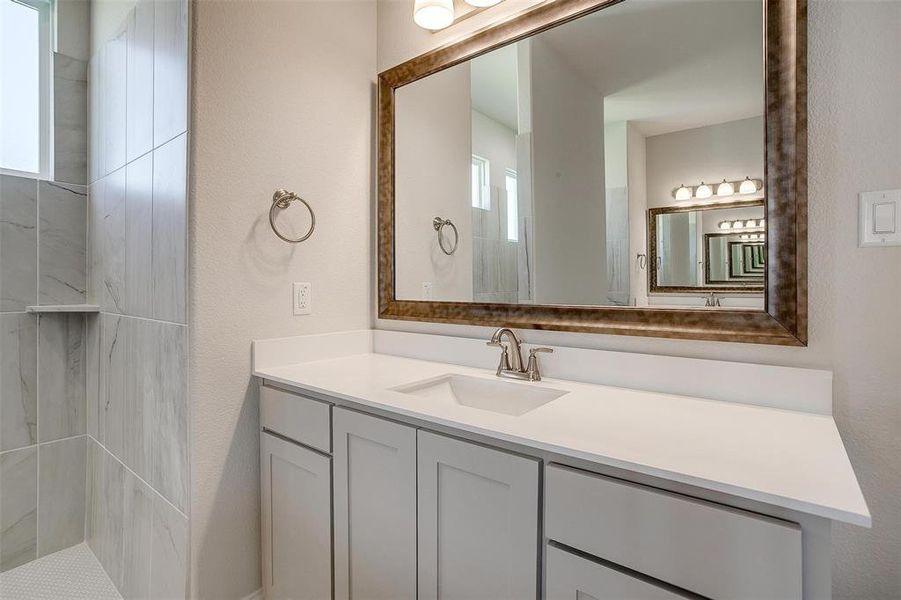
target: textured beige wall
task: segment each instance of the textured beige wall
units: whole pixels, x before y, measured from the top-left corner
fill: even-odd
[[[860,191],[901,188],[901,1],[809,0],[810,305],[810,345],[805,349],[526,331],[526,340],[533,342],[769,364],[826,368],[835,372],[834,413],[873,515],[872,530],[842,525],[834,527],[834,598],[894,599],[901,597],[901,400],[901,249],[857,249],[857,195]],[[412,0],[379,0],[379,69],[385,69],[465,32],[456,29],[435,37],[417,28],[411,21]],[[378,320],[378,328],[487,337],[489,329]],[[515,0],[501,4],[497,11],[510,11]],[[493,9],[481,13],[488,19]]]
[[[220,600],[243,597],[260,588],[259,471],[258,396],[250,375],[250,340],[333,330],[366,328],[370,323],[370,240],[375,59],[375,2],[323,1],[197,0],[194,5],[191,170],[191,361],[193,461],[191,578],[194,597]],[[309,201],[317,213],[317,231],[307,242],[294,246],[278,240],[269,228],[267,214],[272,193],[279,186],[296,191]],[[299,317],[292,315],[291,282],[312,282],[313,315]]]

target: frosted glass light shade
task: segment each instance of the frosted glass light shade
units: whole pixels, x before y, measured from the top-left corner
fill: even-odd
[[[718,185],[716,192],[717,196],[729,196],[735,193],[734,187],[732,183],[727,181],[724,178],[723,182]]]
[[[415,23],[421,27],[433,31],[445,28],[452,24],[454,20],[454,15],[453,0],[415,0],[413,18]]]
[[[747,220],[744,225],[746,226],[744,227],[751,228],[756,227],[756,221],[754,220]]]
[[[728,230],[732,227],[730,222],[728,221],[727,221],[720,222],[719,227],[722,230]]]
[[[691,199],[692,195],[691,189],[683,185],[679,185],[681,186],[676,190],[675,195],[675,200],[687,200]]]
[[[502,0],[465,0],[466,3],[472,6],[480,8],[489,7],[499,3]]]
[[[696,189],[695,196],[700,199],[710,198],[713,194],[712,188],[701,181],[701,183]]]
[[[746,179],[741,182],[739,189],[739,194],[747,194],[754,193],[758,190],[756,181],[751,180],[748,176]]]

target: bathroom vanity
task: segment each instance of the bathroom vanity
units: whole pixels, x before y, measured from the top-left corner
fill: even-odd
[[[831,597],[830,536],[832,520],[868,526],[871,518],[831,415],[831,374],[820,371],[563,348],[544,358],[543,370],[575,380],[512,381],[496,377],[497,350],[478,340],[383,331],[359,331],[254,342],[254,373],[260,380],[261,458],[263,525],[263,579],[267,598],[576,598],[660,598],[821,599]]]

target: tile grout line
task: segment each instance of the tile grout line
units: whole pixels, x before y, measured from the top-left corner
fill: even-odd
[[[82,433],[47,441],[39,442],[16,448],[8,449],[0,452],[0,455],[16,452],[29,449],[35,449],[39,446],[45,446],[58,443],[73,440],[90,434],[85,433]]]
[[[166,497],[143,478],[135,472],[118,457],[108,449],[99,441],[90,434],[85,434],[102,448],[106,452],[111,456],[130,473],[149,488],[153,493],[168,504],[181,516],[187,520],[188,519],[187,515],[170,501]]]
[[[112,316],[117,317],[124,317],[138,320],[145,321],[167,325],[172,325],[176,326],[187,327],[188,323],[183,323],[152,318],[150,317],[145,317],[124,313],[110,312],[101,309],[101,311],[95,314]]]

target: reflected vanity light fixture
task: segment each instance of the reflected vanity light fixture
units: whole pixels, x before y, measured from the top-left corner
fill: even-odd
[[[747,220],[723,221],[719,222],[719,229],[724,230],[741,230],[760,229],[764,228],[765,223],[765,219],[751,219]]]
[[[730,182],[724,179],[717,187],[716,194],[718,196],[730,196],[734,194],[734,185]]]
[[[434,31],[446,28],[454,22],[454,11],[453,0],[415,0],[413,19],[416,24],[425,29]]]
[[[747,176],[745,180],[735,181],[730,181],[724,178],[719,184],[712,186],[702,182],[695,188],[682,184],[672,192],[673,197],[679,201],[691,200],[692,198],[703,199],[707,199],[712,198],[715,194],[717,202],[720,199],[728,199],[736,195],[736,189],[738,189],[738,194],[746,195],[755,193],[762,189],[762,181],[748,177]]]
[[[759,188],[756,180],[751,180],[750,177],[746,177],[741,183],[739,189],[739,194],[749,194],[757,192]]]
[[[701,181],[701,184],[696,188],[695,193],[695,198],[703,199],[710,198],[713,194],[712,188],[708,185]]]

